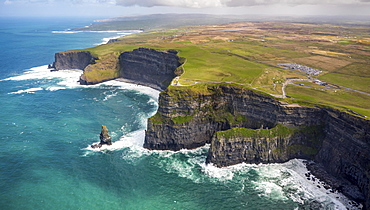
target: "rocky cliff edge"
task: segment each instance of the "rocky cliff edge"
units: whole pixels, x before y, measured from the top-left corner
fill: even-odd
[[[310,107],[288,104],[282,102],[267,95],[239,86],[227,84],[211,84],[186,87],[171,87],[162,92],[159,99],[159,108],[157,114],[148,120],[148,127],[146,133],[144,147],[150,149],[172,150],[191,149],[210,143],[211,145],[207,159],[207,163],[211,163],[219,167],[242,163],[269,163],[284,162],[294,158],[313,160],[331,176],[340,181],[335,188],[357,201],[366,203],[366,208],[370,209],[369,185],[370,175],[370,121],[333,109],[318,107]]]
[[[94,56],[88,51],[69,51],[55,54],[55,62],[50,67],[56,70],[73,69],[80,69],[84,71],[79,80],[80,84],[87,85],[95,84],[109,80],[120,78],[124,81],[151,87],[158,90],[164,90],[171,82],[174,78],[182,73],[182,69],[183,59],[177,56],[177,52],[173,50],[162,51],[146,48],[139,48],[132,51],[127,51],[122,53],[117,56],[111,55],[105,56],[100,59],[98,57]]]

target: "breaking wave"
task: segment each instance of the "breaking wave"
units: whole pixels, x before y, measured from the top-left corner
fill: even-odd
[[[317,179],[316,181],[308,180],[305,175],[308,171],[304,163],[304,160],[294,159],[282,164],[246,164],[244,163],[222,168],[219,168],[211,164],[206,164],[206,159],[209,147],[208,145],[192,150],[183,150],[175,152],[171,151],[153,151],[147,150],[141,147],[141,140],[139,144],[135,144],[125,143],[129,149],[123,152],[123,159],[135,165],[143,159],[151,159],[153,163],[163,170],[168,173],[176,174],[181,177],[191,180],[196,183],[205,183],[209,182],[222,184],[234,188],[235,192],[240,193],[246,193],[252,189],[259,196],[274,200],[279,200],[283,201],[292,200],[302,207],[312,206],[312,208],[331,209],[358,209],[358,207],[352,206],[350,200],[340,193],[323,187],[324,183]],[[140,136],[135,137],[144,140],[144,133]]]

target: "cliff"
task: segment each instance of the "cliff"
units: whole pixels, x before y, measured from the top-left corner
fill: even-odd
[[[231,165],[244,162],[249,163],[267,163],[284,162],[294,158],[300,158],[314,160],[322,167],[329,176],[336,177],[336,188],[341,190],[348,196],[359,202],[365,201],[366,208],[370,210],[370,121],[334,109],[315,107],[308,107],[284,103],[272,97],[241,86],[225,84],[211,84],[182,87],[168,87],[173,78],[181,73],[182,59],[178,57],[176,51],[169,51],[163,52],[145,48],[141,48],[128,52],[121,53],[117,59],[100,61],[94,64],[96,59],[88,52],[74,52],[56,53],[55,69],[86,69],[80,81],[83,84],[91,84],[115,78],[119,76],[127,81],[148,86],[160,90],[165,90],[159,96],[159,108],[157,114],[148,120],[148,125],[145,138],[144,147],[150,149],[170,150],[191,149],[210,143],[211,145],[207,159],[207,163],[211,163],[219,167]],[[107,66],[115,73],[109,74],[107,78],[102,79]],[[92,77],[87,77],[90,72],[97,73]]]
[[[171,87],[160,94],[158,111],[156,115],[149,119],[145,138],[144,147],[150,149],[179,150],[185,148],[189,149],[201,146],[207,143],[212,143],[206,161],[220,167],[231,165],[244,162],[249,163],[265,163],[284,162],[294,158],[313,160],[323,167],[327,173],[341,181],[336,187],[349,197],[360,202],[366,201],[366,207],[370,209],[369,185],[370,175],[370,121],[332,109],[315,107],[307,107],[296,105],[286,104],[264,94],[253,91],[240,86],[224,84],[210,84],[185,87]]]
[[[153,49],[145,48],[139,48],[132,51],[123,52],[119,57],[119,65],[120,77],[128,81],[139,84],[144,85],[160,90],[164,90],[179,73],[176,71],[181,64],[177,55],[176,56],[177,52],[171,50],[164,52],[158,51]]]
[[[56,53],[55,56],[55,60],[51,67],[56,69],[56,70],[77,69],[84,70],[86,66],[90,64],[94,64],[97,59],[96,57],[92,56],[90,52],[86,51],[81,51],[77,52],[66,52]]]
[[[191,149],[211,142],[214,133],[236,127],[242,127],[256,129],[263,127],[266,128],[273,128],[277,124],[293,127],[303,126],[320,125],[322,122],[322,110],[317,108],[313,108],[285,105],[281,104],[279,101],[268,96],[254,91],[231,85],[199,85],[187,87],[172,87],[162,92],[159,98],[159,108],[157,114],[149,119],[146,140],[144,146],[151,149],[160,149],[179,150],[183,148]]]
[[[236,164],[244,162],[252,164],[265,163],[278,163],[285,162],[294,158],[309,159],[313,159],[321,147],[322,143],[321,139],[324,138],[323,125],[294,128],[289,128],[280,124],[271,129],[260,129],[234,128],[224,131],[220,131],[216,132],[212,139],[212,147],[207,158],[207,162],[211,162],[217,166],[222,167]]]
[[[105,55],[100,59],[92,55],[89,51],[69,52],[55,53],[55,61],[51,67],[57,70],[68,69],[80,69],[84,71],[79,80],[80,84],[85,85],[90,85],[114,79],[119,78],[127,82],[148,86],[158,90],[164,90],[171,82],[174,78],[182,73],[182,65],[181,58],[177,56],[177,52],[173,50],[163,51],[159,51],[147,48],[140,48],[130,51],[120,53],[118,57],[115,55]]]

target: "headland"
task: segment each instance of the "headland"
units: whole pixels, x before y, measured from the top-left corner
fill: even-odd
[[[80,79],[81,84],[93,84],[112,79],[119,78],[138,84],[146,85],[162,91],[159,98],[159,108],[157,114],[149,118],[144,147],[150,149],[169,150],[192,149],[211,143],[207,161],[219,167],[242,163],[275,163],[284,162],[294,158],[300,158],[316,162],[309,167],[320,177],[330,176],[325,180],[337,180],[331,185],[370,210],[370,120],[370,108],[369,71],[367,67],[370,61],[370,35],[363,26],[320,25],[308,23],[272,22],[245,22],[231,24],[184,27],[134,34],[97,47],[70,52],[57,53],[54,65],[55,69],[74,68],[77,62],[84,71]],[[313,75],[280,64],[292,63],[318,70],[319,74]]]

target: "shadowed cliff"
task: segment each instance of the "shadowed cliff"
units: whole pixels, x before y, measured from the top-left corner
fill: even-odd
[[[148,86],[158,90],[162,90],[166,89],[171,82],[177,76],[176,69],[182,64],[179,62],[179,58],[176,51],[171,51],[163,52],[157,51],[153,49],[143,48],[139,48],[132,51],[124,52],[119,56],[119,65],[120,77],[134,83]]]
[[[159,90],[165,90],[174,78],[182,73],[180,66],[182,65],[176,51],[172,50],[164,51],[159,51],[147,48],[139,48],[132,51],[127,51],[122,53],[118,56],[106,56],[101,59],[95,57],[88,51],[63,52],[55,54],[55,61],[51,67],[56,70],[73,69],[80,69],[84,71],[79,80],[80,84],[85,85],[91,85],[118,78],[124,81],[147,86]]]
[[[84,70],[87,66],[91,64],[95,64],[95,61],[98,59],[89,53],[91,52],[85,51],[81,51],[79,52],[66,52],[56,53],[55,56],[55,60],[51,67],[56,69],[57,70],[77,69]]]

